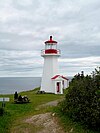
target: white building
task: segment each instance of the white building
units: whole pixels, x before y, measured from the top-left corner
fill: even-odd
[[[58,57],[59,57],[61,53],[59,49],[57,49],[57,42],[53,40],[52,41],[52,36],[50,36],[50,40],[46,41],[45,44],[45,49],[41,51],[41,55],[44,59],[43,75],[42,76],[41,88],[40,91],[44,91],[48,93],[63,94],[63,89],[68,87],[69,83],[68,84],[68,79],[66,77],[62,76],[59,75],[58,68]]]

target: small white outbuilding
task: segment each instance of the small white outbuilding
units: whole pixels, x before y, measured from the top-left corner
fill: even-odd
[[[55,75],[55,76],[50,79],[52,79],[53,89],[55,92],[55,94],[63,94],[63,89],[65,89],[69,87],[69,82],[68,78],[65,77],[60,75]]]

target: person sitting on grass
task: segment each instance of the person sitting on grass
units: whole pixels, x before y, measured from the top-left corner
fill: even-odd
[[[21,94],[18,98],[18,101],[22,101],[22,97]]]
[[[17,90],[14,95],[14,100],[17,100],[18,99],[18,95]]]

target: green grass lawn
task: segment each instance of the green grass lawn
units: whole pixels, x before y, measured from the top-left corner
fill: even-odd
[[[22,119],[23,119],[35,114],[44,113],[51,110],[51,108],[39,110],[36,110],[36,107],[39,105],[46,103],[50,101],[56,100],[64,97],[63,96],[63,95],[47,94],[36,94],[36,93],[38,89],[36,89],[34,90],[23,92],[22,91],[19,95],[21,94],[22,96],[24,95],[28,95],[26,96],[30,99],[30,103],[22,104],[15,104],[14,101],[14,95],[0,95],[0,97],[8,97],[10,98],[10,102],[6,102],[5,111],[7,112],[2,116],[0,116],[0,133],[10,133],[11,128],[13,131],[13,127],[19,125]],[[0,103],[0,107],[1,105],[3,103]]]

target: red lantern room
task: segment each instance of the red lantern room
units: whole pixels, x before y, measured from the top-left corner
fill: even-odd
[[[55,54],[56,55],[60,55],[60,50],[57,49],[57,41],[54,41],[52,38],[52,36],[50,36],[50,40],[46,41],[45,42],[45,50],[42,50],[42,56],[46,55],[50,55]]]

